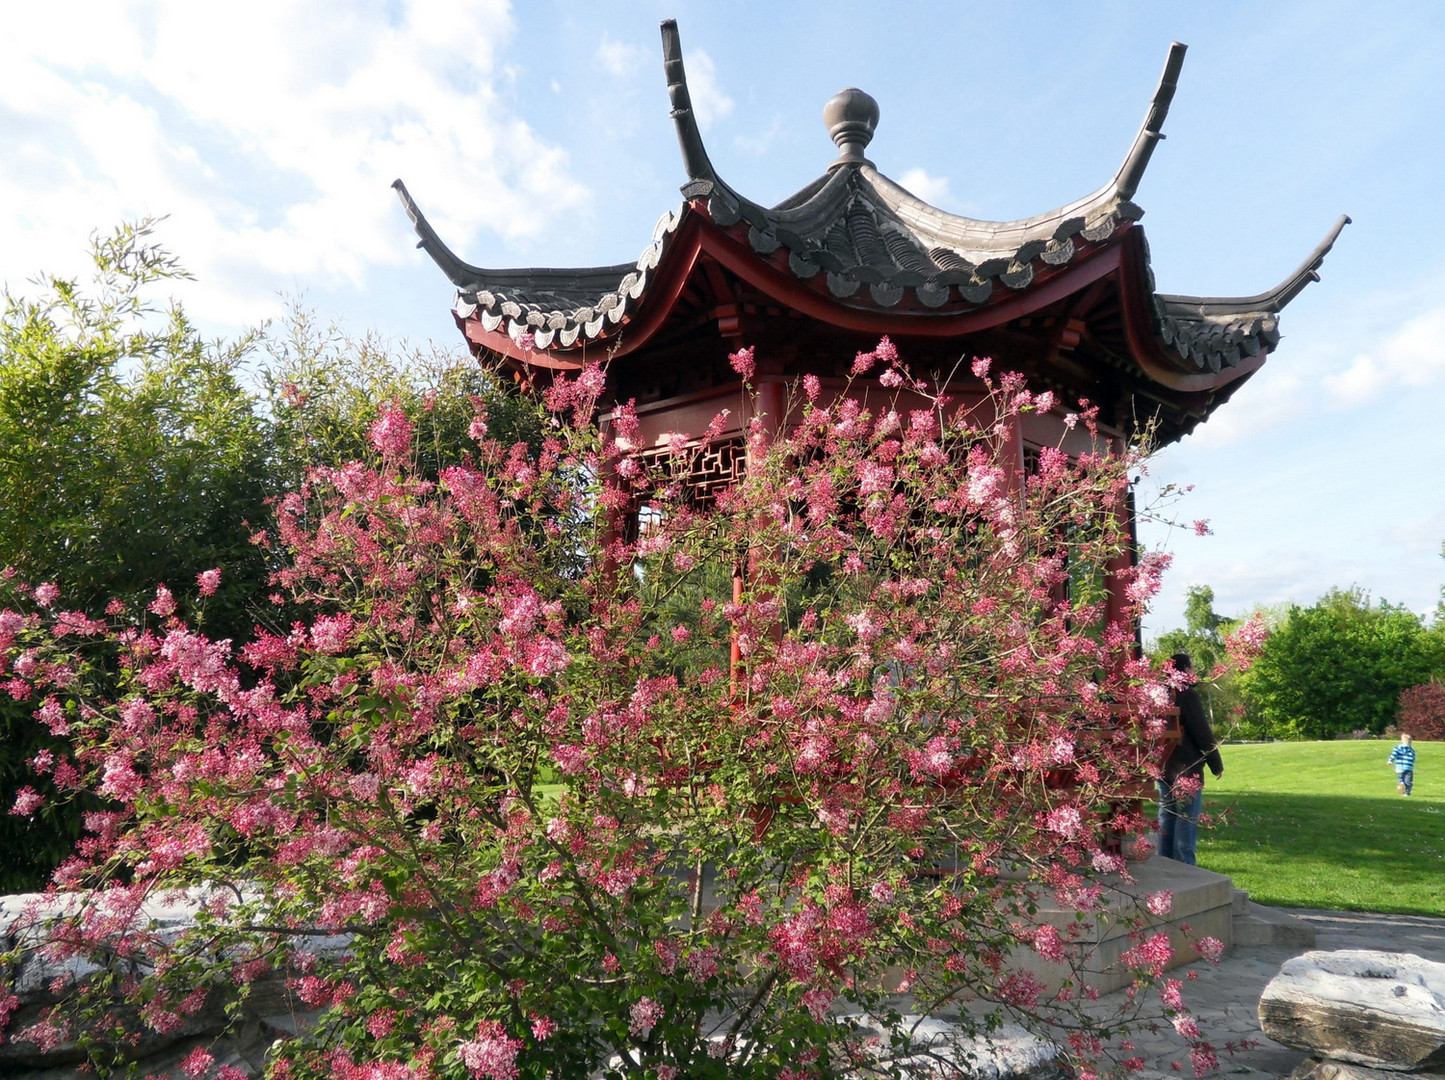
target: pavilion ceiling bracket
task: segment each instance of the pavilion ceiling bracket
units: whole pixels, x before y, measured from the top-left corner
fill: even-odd
[[[1142,125],[1126,158],[1115,177],[1113,187],[1119,199],[1128,200],[1135,194],[1156,145],[1164,136],[1162,129],[1175,93],[1187,46],[1173,41],[1157,87]]]

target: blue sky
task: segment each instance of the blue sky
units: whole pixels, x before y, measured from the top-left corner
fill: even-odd
[[[675,16],[712,161],[732,185],[762,203],[779,200],[820,174],[836,153],[819,120],[823,102],[840,87],[857,84],[879,99],[882,119],[869,155],[885,173],[941,207],[972,216],[1007,220],[1052,208],[1100,186],[1123,160],[1173,39],[1191,46],[1165,133],[1137,195],[1162,292],[1248,295],[1276,284],[1306,256],[1342,211],[1354,217],[1315,283],[1285,311],[1280,349],[1206,426],[1156,458],[1148,482],[1194,485],[1177,513],[1211,521],[1213,537],[1147,526],[1145,541],[1168,544],[1177,561],[1148,626],[1174,625],[1186,585],[1212,584],[1224,613],[1292,600],[1307,604],[1332,585],[1358,587],[1423,612],[1433,608],[1445,575],[1445,219],[1439,207],[1445,164],[1445,6],[1430,2],[966,3],[426,2],[212,4],[114,1],[11,9],[0,55],[0,278],[15,292],[40,270],[80,276],[88,233],[147,214],[169,215],[160,235],[198,277],[178,293],[207,331],[225,335],[279,313],[288,294],[357,330],[453,344],[449,284],[419,251],[388,184],[400,175],[448,242],[468,261],[487,266],[608,264],[634,258],[684,182],[664,89],[657,22]]]

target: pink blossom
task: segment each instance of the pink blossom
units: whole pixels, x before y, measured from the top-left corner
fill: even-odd
[[[197,577],[200,596],[207,597],[214,595],[221,583],[222,571],[218,568],[200,572]]]
[[[367,1020],[367,1029],[373,1038],[382,1039],[387,1037],[394,1029],[396,1021],[396,1015],[389,1010],[383,1010],[372,1013]]]
[[[1120,963],[1126,967],[1144,970],[1156,975],[1161,974],[1173,956],[1173,950],[1168,933],[1160,931],[1123,953],[1120,958]]]
[[[380,782],[376,774],[370,772],[353,775],[348,782],[348,786],[353,796],[363,802],[375,802],[380,795]]]
[[[719,969],[717,949],[713,945],[700,948],[694,948],[687,956],[685,962],[689,972],[694,978],[700,981],[705,981],[715,976]]]
[[[312,648],[321,655],[336,655],[344,651],[350,643],[354,630],[354,618],[349,612],[333,616],[322,616],[317,618],[311,629],[310,635]]]
[[[521,1040],[508,1037],[502,1023],[489,1019],[479,1025],[477,1038],[458,1044],[458,1054],[463,1064],[476,1080],[515,1080],[519,1072],[516,1062],[516,1058],[523,1045]]]
[[[1048,812],[1045,819],[1045,825],[1049,830],[1062,836],[1071,839],[1078,836],[1083,827],[1083,819],[1077,807],[1067,805],[1058,807]]]
[[[541,677],[565,670],[569,664],[569,658],[564,647],[555,640],[543,637],[529,643],[525,656],[524,665],[530,674]]]
[[[892,389],[897,388],[903,385],[903,378],[899,372],[893,368],[889,368],[880,374],[879,379],[879,383],[886,388]]]
[[[148,606],[148,610],[154,614],[163,618],[172,615],[175,611],[177,606],[171,593],[164,584],[157,585],[155,598]]]
[[[34,588],[32,595],[36,603],[43,607],[52,607],[57,601],[59,597],[59,589],[54,583],[44,582]]]
[[[1202,1076],[1217,1069],[1219,1064],[1216,1052],[1207,1044],[1201,1043],[1191,1047],[1190,1053],[1191,1064],[1196,1076]]]
[[[575,775],[584,769],[590,761],[590,755],[585,748],[570,744],[560,744],[552,750],[553,757],[564,775]]]
[[[505,614],[498,624],[499,631],[504,634],[521,636],[530,632],[543,617],[543,605],[539,595],[529,590],[520,593],[509,600]]]
[[[130,802],[138,796],[142,788],[142,781],[128,758],[117,754],[106,759],[103,770],[102,781],[99,790],[101,794],[122,802]]]
[[[406,457],[410,451],[413,427],[406,415],[398,409],[393,407],[385,409],[369,429],[369,439],[372,445],[388,463],[395,463]]]
[[[662,972],[669,975],[674,971],[681,956],[681,945],[676,939],[667,938],[653,942],[654,952],[657,954]]]
[[[1042,958],[1055,962],[1063,962],[1067,956],[1065,944],[1057,928],[1048,923],[1037,928],[1034,933],[1032,943],[1035,950]]]
[[[1165,979],[1160,989],[1159,994],[1161,1002],[1166,1009],[1173,1011],[1181,1010],[1185,1007],[1182,995],[1182,984],[1179,980],[1171,979]]]
[[[1165,916],[1172,910],[1173,902],[1172,891],[1164,890],[1148,894],[1145,899],[1146,908],[1152,913],[1158,916]]]
[[[821,384],[819,378],[815,375],[809,374],[804,376],[803,383],[805,393],[810,401],[816,401],[820,395],[821,389]]]
[[[43,704],[36,712],[35,716],[48,728],[52,735],[61,736],[69,734],[70,730],[64,708],[55,697],[51,696],[46,698]]]
[[[754,348],[751,346],[729,354],[728,358],[733,369],[745,379],[752,379],[755,373]]]
[[[1209,936],[1202,939],[1193,946],[1201,957],[1213,964],[1218,963],[1224,951],[1224,945],[1219,939]]]
[[[982,379],[987,377],[992,363],[991,358],[981,357],[975,357],[971,365],[972,374],[976,377]]]
[[[836,996],[832,991],[822,987],[814,987],[803,994],[799,1003],[808,1011],[815,1021],[823,1021]]]
[[[1269,631],[1260,612],[1254,612],[1231,634],[1226,637],[1225,644],[1230,655],[1241,669],[1247,669],[1262,653]]]
[[[468,427],[468,436],[474,441],[481,443],[487,438],[488,430],[487,416],[479,414],[473,418]]]
[[[640,1038],[646,1038],[663,1015],[663,1007],[651,998],[644,996],[638,1001],[631,1005],[629,1010],[630,1020],[630,1032]]]
[[[1096,851],[1091,860],[1091,865],[1096,872],[1103,874],[1121,873],[1126,868],[1126,862],[1121,856],[1104,851]]]
[[[1201,519],[1194,521],[1192,527],[1196,536],[1204,536],[1211,535],[1212,531],[1209,521]]]
[[[208,1072],[215,1061],[214,1056],[201,1047],[196,1047],[180,1064],[181,1071],[191,1080],[198,1080]]]
[[[44,798],[30,786],[25,786],[18,791],[13,805],[9,811],[12,816],[32,817],[44,802]]]
[[[549,1017],[538,1017],[532,1021],[531,1029],[534,1037],[541,1043],[547,1040],[557,1031],[557,1023]]]

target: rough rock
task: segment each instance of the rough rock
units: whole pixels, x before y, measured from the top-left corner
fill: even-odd
[[[1350,1064],[1372,1069],[1411,1072],[1445,1072],[1445,966],[1410,954],[1359,950],[1344,950],[1332,952],[1312,951],[1286,961],[1261,995],[1258,1014],[1263,1034],[1280,1043],[1329,1061],[1329,1065]]]
[[[1290,1074],[1287,1080],[1406,1080],[1399,1071],[1375,1069],[1349,1063],[1310,1057]],[[1445,1073],[1436,1072],[1408,1073],[1408,1080],[1445,1080]]]
[[[51,986],[57,982],[67,987],[85,980],[97,967],[80,956],[56,962],[41,951],[51,921],[73,913],[85,894],[0,896],[0,951],[18,950],[19,960],[0,980],[0,997],[8,984],[17,999],[6,1029],[0,1033],[0,1076],[17,1080],[69,1080],[86,1076],[76,1034],[44,1048],[13,1036],[38,1021],[58,999]],[[301,1011],[287,988],[288,972],[272,972],[253,983],[239,1021],[227,1016],[225,995],[214,993],[203,1008],[177,1028],[161,1035],[142,1022],[134,1007],[118,1006],[114,1012],[136,1041],[126,1050],[127,1059],[138,1062],[142,1073],[184,1080],[178,1063],[198,1045],[213,1054],[219,1064],[231,1064],[247,1076],[261,1076],[266,1051],[276,1039],[289,1035],[313,1017]],[[194,913],[207,896],[191,890],[151,901],[138,912],[133,926],[163,939],[172,938],[194,925]],[[345,949],[348,938],[342,936],[314,936],[300,943],[321,957]]]
[[[883,1049],[879,1060],[898,1069],[901,1076],[918,1080],[962,1076],[974,1080],[1061,1080],[1069,1074],[1060,1046],[1036,1036],[1019,1025],[1008,1025],[987,1034],[971,1035],[948,1019],[905,1014],[892,1030],[870,1016],[841,1017],[856,1023],[860,1034],[877,1036]],[[906,1048],[890,1044],[892,1031],[908,1034]]]

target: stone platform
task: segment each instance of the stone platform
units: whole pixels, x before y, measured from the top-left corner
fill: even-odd
[[[1249,912],[1240,906],[1231,879],[1211,871],[1155,856],[1129,867],[1132,883],[1117,877],[1105,880],[1109,899],[1103,920],[1089,923],[1080,941],[1085,953],[1082,976],[1085,982],[1103,994],[1128,986],[1132,977],[1119,959],[1134,944],[1129,935],[1136,916],[1144,933],[1168,932],[1173,951],[1170,968],[1198,960],[1194,944],[1210,936],[1228,949],[1236,943],[1236,922]],[[1018,949],[1010,960],[1010,967],[1029,972],[1052,989],[1074,973],[1067,965],[1046,961],[1030,949]],[[1041,899],[1037,920],[1062,928],[1075,920],[1075,912],[1062,908],[1051,898]],[[1145,897],[1162,892],[1172,893],[1172,908],[1163,916],[1151,914],[1145,906]]]

